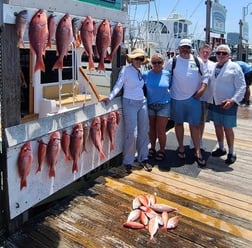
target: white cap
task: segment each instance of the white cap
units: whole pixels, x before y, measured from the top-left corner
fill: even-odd
[[[184,46],[188,46],[192,47],[192,43],[191,40],[187,39],[181,39],[180,44],[179,42],[179,47]]]

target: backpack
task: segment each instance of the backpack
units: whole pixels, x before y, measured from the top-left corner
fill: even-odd
[[[199,59],[195,56],[193,56],[195,62],[197,67],[198,67],[199,73],[201,76],[202,74],[202,72],[201,72]],[[173,76],[173,71],[176,65],[176,62],[177,58],[178,57],[174,56],[172,61],[171,76]]]

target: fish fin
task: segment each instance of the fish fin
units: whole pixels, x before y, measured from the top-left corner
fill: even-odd
[[[75,161],[73,162],[72,173],[77,172],[78,172],[78,166],[77,161]]]
[[[106,158],[106,156],[103,151],[100,151],[100,159],[102,160]]]
[[[51,166],[49,173],[49,177],[55,177],[55,169],[52,167]]]
[[[45,67],[44,62],[42,57],[37,59],[34,71],[37,72],[35,71],[40,70],[44,72],[45,72]]]
[[[21,190],[25,187],[27,187],[27,182],[26,178],[21,178],[20,186],[20,190]]]
[[[58,69],[62,69],[63,67],[63,60],[59,58],[59,60],[58,58],[54,65],[52,69],[53,70]]]
[[[97,70],[100,71],[105,71],[105,67],[104,63],[100,62],[98,65],[98,66]]]

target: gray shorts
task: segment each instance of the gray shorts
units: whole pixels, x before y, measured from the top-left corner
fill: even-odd
[[[151,103],[153,104],[148,104],[148,114],[154,116],[170,117],[171,115],[171,107],[170,103],[161,104],[155,103]]]

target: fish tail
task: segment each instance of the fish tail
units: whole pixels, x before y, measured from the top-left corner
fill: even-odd
[[[95,68],[94,63],[92,59],[89,59],[89,70],[95,70]]]
[[[41,57],[37,59],[34,71],[37,72],[35,71],[40,70],[44,72],[45,72],[45,67],[44,62],[42,56]]]
[[[55,171],[54,167],[51,167],[49,173],[49,177],[55,177]]]
[[[20,48],[25,48],[24,41],[21,39],[20,38],[17,44],[17,47]]]
[[[25,187],[27,187],[27,182],[26,178],[21,178],[20,186],[20,190],[21,190]]]
[[[38,172],[41,172],[41,165],[39,164],[36,171],[36,175]]]
[[[78,166],[77,161],[75,161],[73,162],[72,173],[77,172],[78,172]]]
[[[49,40],[47,44],[47,47],[51,48],[51,41]]]
[[[106,156],[103,151],[100,151],[100,159],[102,160],[106,158]]]
[[[114,143],[111,143],[110,146],[110,151],[112,151],[116,148],[115,147]]]
[[[70,155],[65,155],[65,157],[66,161],[70,161],[71,159]]]
[[[99,62],[97,70],[100,71],[105,71],[105,67],[104,62]]]
[[[58,69],[62,69],[63,67],[63,60],[59,58],[58,59],[55,63],[52,69],[53,70]]]
[[[110,61],[111,62],[112,62],[112,58],[113,60],[112,56],[113,58],[112,54],[109,54],[106,59]]]

